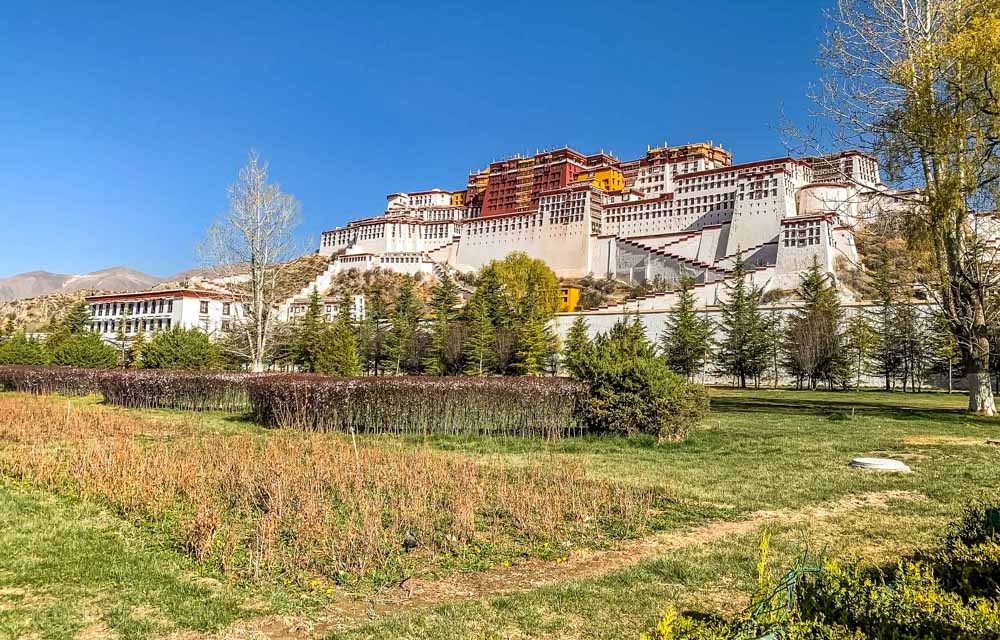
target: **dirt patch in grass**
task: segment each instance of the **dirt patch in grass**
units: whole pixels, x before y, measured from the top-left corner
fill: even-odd
[[[950,436],[924,435],[922,436],[911,436],[903,439],[902,442],[908,445],[923,446],[946,445],[987,445],[986,440],[981,438]],[[1000,439],[1000,433],[996,436]]]
[[[922,493],[894,490],[851,495],[836,501],[800,510],[760,511],[743,520],[717,522],[680,532],[663,534],[621,543],[608,550],[580,550],[561,560],[527,559],[517,564],[477,573],[458,573],[436,581],[417,576],[403,580],[395,590],[368,598],[345,598],[325,609],[313,619],[294,616],[273,616],[238,622],[220,635],[210,636],[218,640],[287,640],[309,638],[347,629],[379,618],[404,612],[425,610],[444,604],[466,600],[498,596],[606,575],[671,551],[714,542],[725,537],[748,534],[769,523],[793,524],[799,522],[832,519],[844,513],[864,509],[885,509],[899,501],[920,501],[928,499]],[[170,636],[172,640],[187,640],[201,636],[183,635]]]

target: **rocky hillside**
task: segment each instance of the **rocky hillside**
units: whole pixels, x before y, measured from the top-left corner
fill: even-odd
[[[143,290],[152,288],[163,289],[187,287],[194,288],[218,288],[220,284],[211,282],[218,272],[206,270],[194,270],[166,279],[161,279],[150,276],[151,282],[127,274],[145,275],[126,269],[105,277],[99,276],[116,270],[106,270],[85,276],[73,276],[78,279],[70,282],[57,274],[47,274],[55,277],[48,279],[41,277],[31,286],[28,278],[18,280],[17,292],[30,291],[35,284],[41,289],[54,287],[58,288],[42,294],[28,297],[19,295],[14,299],[5,299],[0,288],[0,325],[5,326],[10,319],[16,328],[31,332],[38,331],[45,327],[51,319],[60,317],[75,303],[90,295],[123,291]],[[328,266],[329,258],[315,254],[310,254],[285,263],[282,267],[279,285],[279,298],[283,300],[301,289]],[[95,282],[103,285],[77,289],[77,283]],[[226,275],[239,275],[242,271],[236,267],[225,271]]]
[[[72,305],[82,300],[86,296],[101,292],[86,290],[69,293],[51,293],[47,295],[10,301],[0,301],[0,322],[4,327],[12,321],[15,329],[30,332],[42,331],[52,319],[61,318]]]
[[[126,291],[147,289],[161,282],[164,279],[124,267],[114,267],[80,275],[57,274],[45,271],[35,271],[16,275],[0,279],[0,301],[8,301],[45,296],[53,293],[72,294],[84,291]]]

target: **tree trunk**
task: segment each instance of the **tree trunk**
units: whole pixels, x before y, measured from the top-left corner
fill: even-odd
[[[990,372],[979,367],[974,368],[969,365],[967,377],[969,388],[969,401],[968,410],[981,416],[996,416],[996,409],[992,388]]]

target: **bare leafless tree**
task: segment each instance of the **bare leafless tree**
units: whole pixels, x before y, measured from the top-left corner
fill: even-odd
[[[995,103],[988,72],[973,75],[953,45],[981,17],[996,10],[997,0],[840,0],[829,16],[829,25],[819,59],[825,76],[812,95],[824,122],[833,124],[816,137],[828,147],[865,149],[879,160],[893,189],[878,194],[882,214],[899,216],[914,254],[926,258],[925,282],[936,297],[961,348],[970,388],[968,409],[988,416],[996,412],[990,381],[989,328],[998,320],[998,309],[990,293],[1000,285],[996,246],[997,226],[993,219],[970,212],[994,209],[998,166],[995,114],[988,113]]]
[[[231,273],[234,266],[247,275],[227,277],[227,287],[233,292],[241,306],[243,313],[235,319],[223,344],[232,355],[247,362],[252,371],[264,371],[276,346],[274,338],[279,321],[277,315],[279,275],[283,264],[296,255],[294,232],[300,222],[299,204],[293,196],[282,192],[278,184],[268,182],[268,163],[262,163],[256,151],[250,151],[246,165],[239,172],[238,181],[228,189],[229,206],[226,213],[208,229],[201,251],[204,261],[225,273]]]

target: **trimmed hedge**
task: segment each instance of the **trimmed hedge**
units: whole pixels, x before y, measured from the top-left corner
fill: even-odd
[[[579,408],[587,396],[587,386],[562,378],[393,377],[337,378],[308,375],[269,375],[248,379],[248,391],[255,421],[272,426],[327,431],[404,434],[435,434],[556,437],[583,433],[584,428],[575,421]]]
[[[107,403],[132,408],[163,408],[198,411],[250,411],[259,423],[276,427],[291,427],[305,430],[403,434],[435,434],[557,437],[583,434],[587,429],[578,419],[588,399],[588,386],[565,378],[521,377],[374,377],[342,378],[305,374],[290,375],[170,370],[93,370],[62,367],[16,367],[0,367],[0,389],[40,394],[57,393],[80,395],[100,392]]]
[[[132,408],[164,408],[197,411],[247,411],[250,407],[247,392],[247,381],[252,374],[228,372],[201,372],[178,370],[118,370],[105,372],[98,377],[98,387],[107,403]]]
[[[95,370],[70,367],[42,366],[24,366],[10,365],[0,367],[0,391],[15,391],[36,394],[88,395],[99,392],[98,381],[103,372]]]

